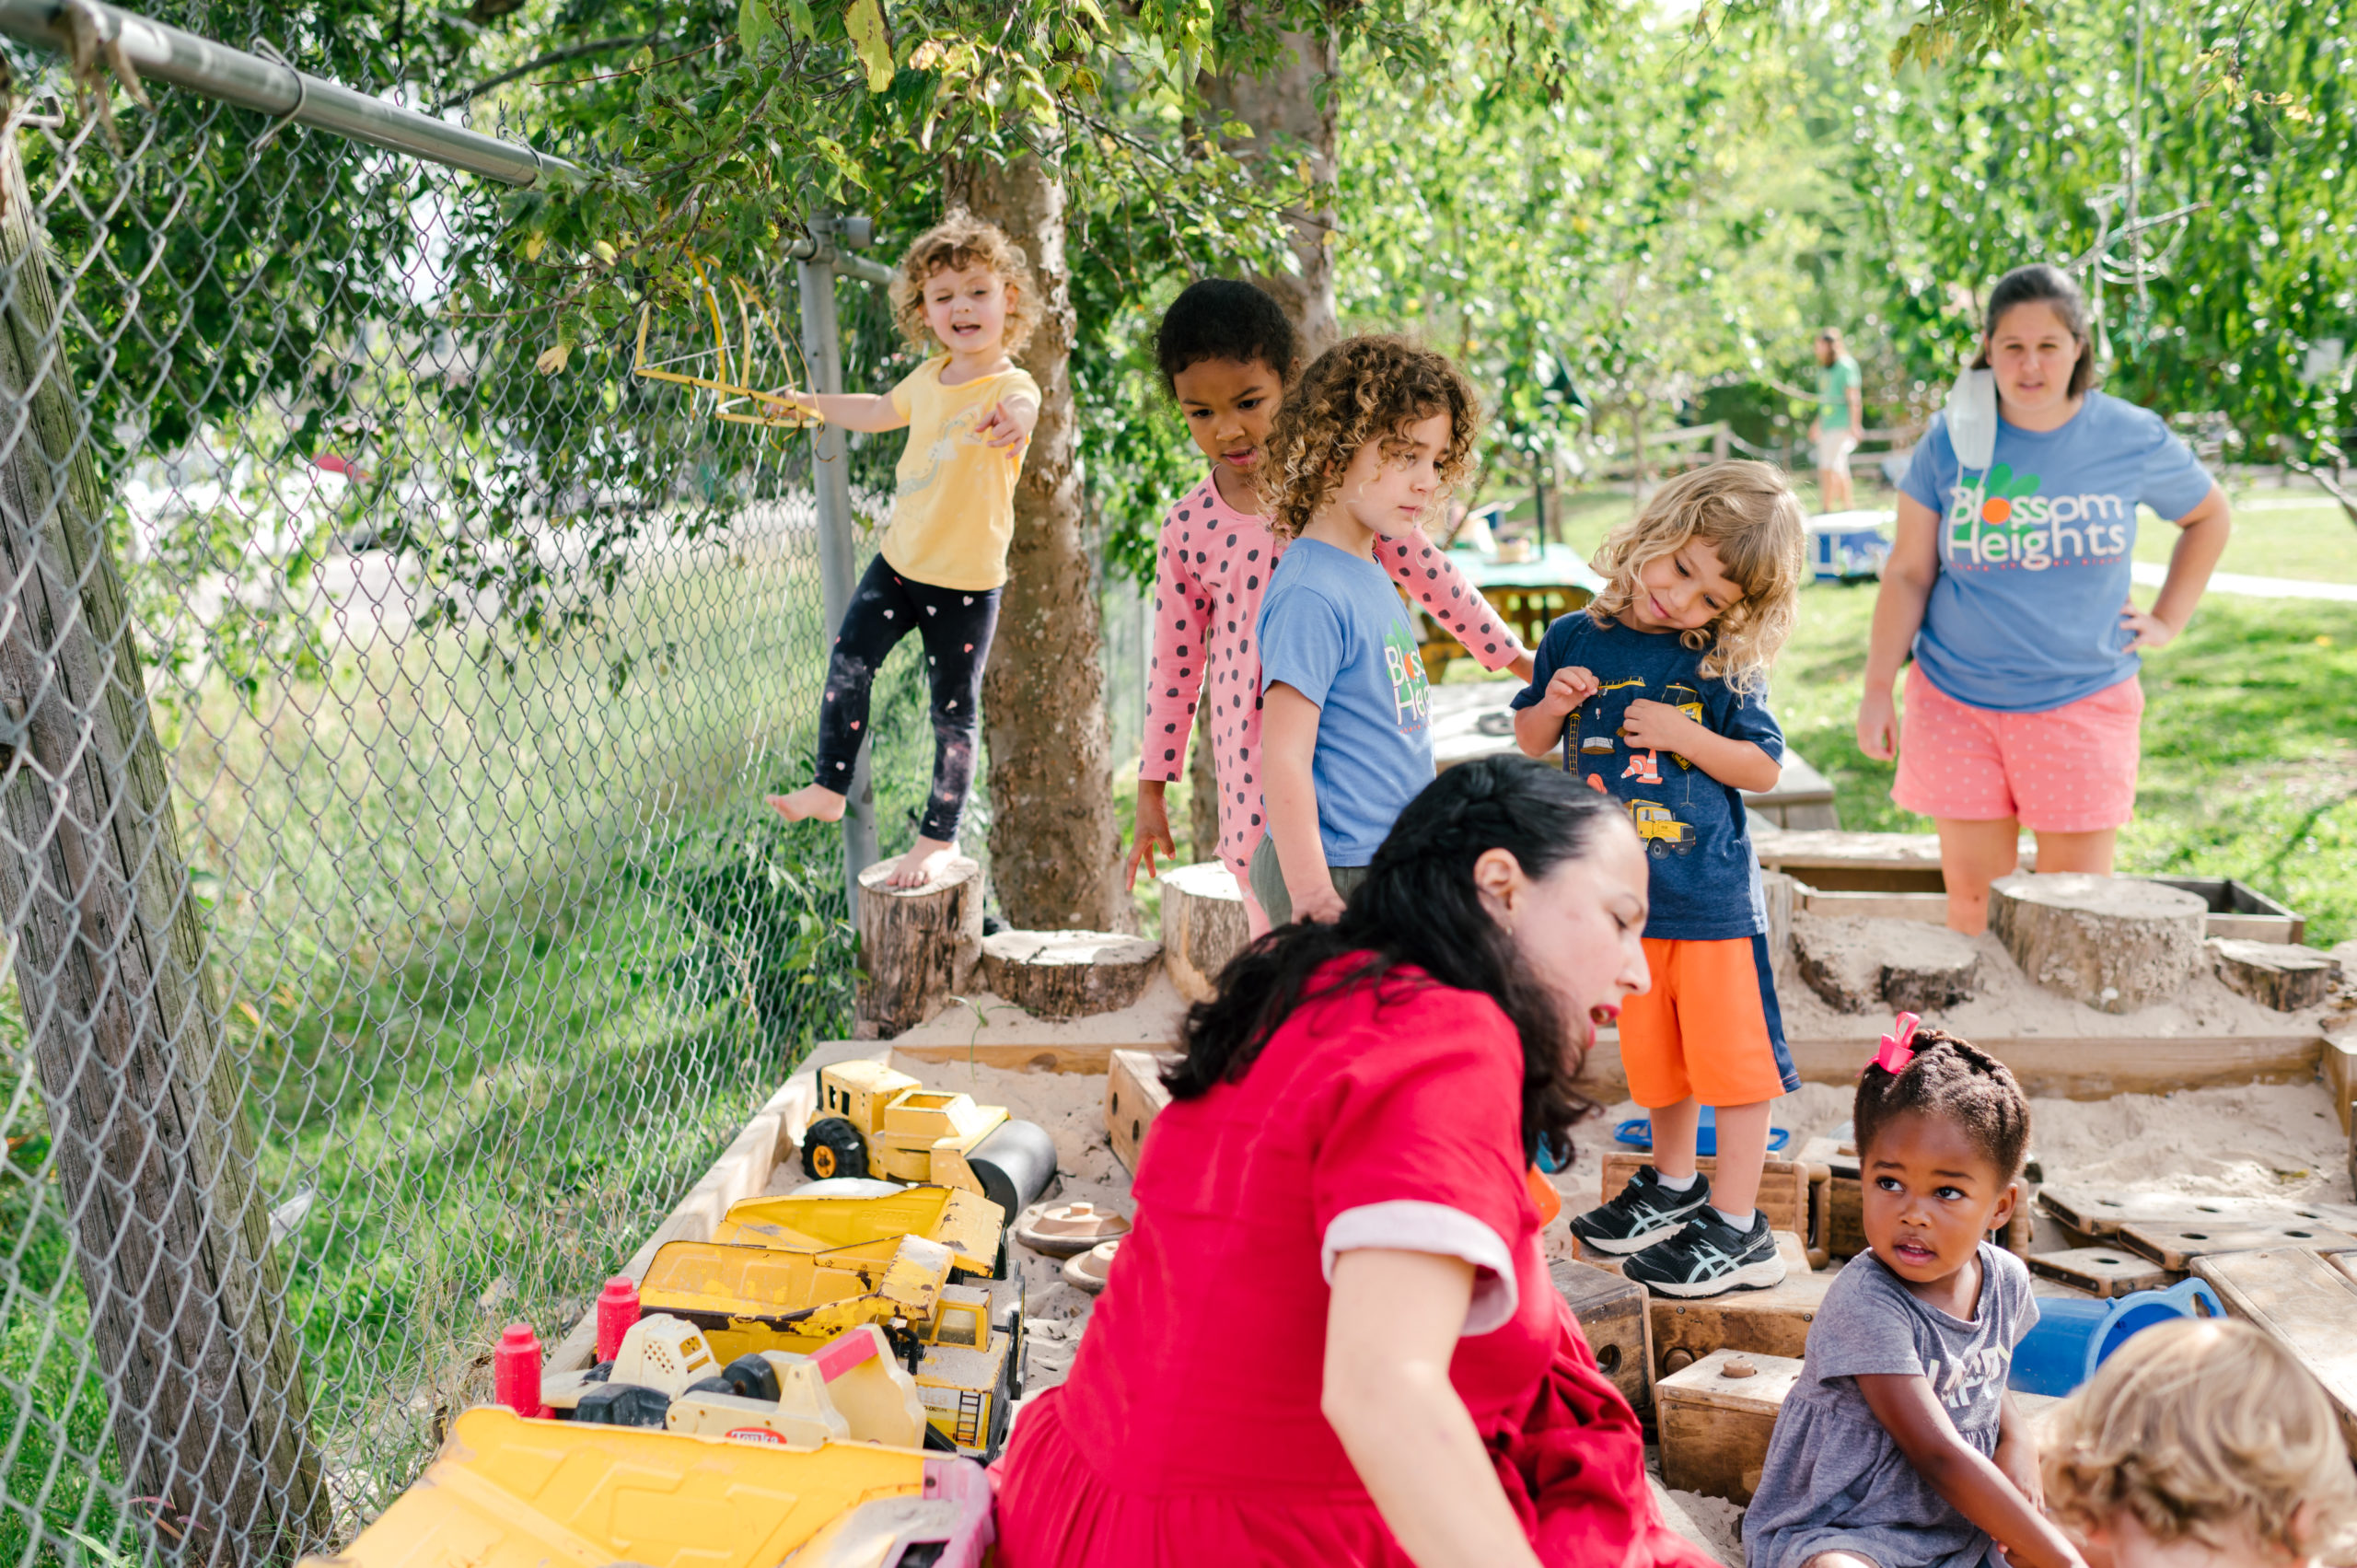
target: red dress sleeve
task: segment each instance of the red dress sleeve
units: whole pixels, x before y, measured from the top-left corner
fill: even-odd
[[[1521,1050],[1518,1036],[1501,1010],[1488,998],[1396,977],[1383,982],[1367,1043],[1330,1087],[1312,1160],[1312,1208],[1327,1278],[1339,1254],[1362,1248],[1424,1251],[1462,1258],[1478,1271],[1465,1333],[1487,1333],[1513,1318],[1519,1297],[1514,1259],[1538,1224],[1521,1160]]]

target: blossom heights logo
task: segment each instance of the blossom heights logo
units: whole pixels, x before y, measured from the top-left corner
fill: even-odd
[[[2047,496],[2038,494],[2039,475],[2014,473],[2007,463],[1996,463],[1988,471],[1985,486],[1959,482],[1953,492],[1942,535],[1942,552],[1947,566],[2013,567],[2038,572],[2053,565],[2091,564],[2116,561],[2129,552],[2133,511],[2128,500],[2112,494]]]

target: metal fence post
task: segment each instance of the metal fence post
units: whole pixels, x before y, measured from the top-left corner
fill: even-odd
[[[94,436],[68,378],[43,227],[13,136],[0,139],[0,692],[13,729],[0,774],[0,911],[41,1084],[124,1476],[173,1519],[190,1561],[244,1564],[288,1559],[325,1532],[328,1501],[310,1441],[297,1332],[285,1321],[239,1083],[220,1040],[202,960],[203,936],[120,577],[104,536],[108,500],[93,459]]]
[[[848,609],[858,579],[845,434],[830,423],[813,426],[813,473],[820,569],[828,646]],[[804,351],[816,392],[830,394],[842,391],[842,359],[835,296],[835,274],[853,259],[840,255],[834,244],[837,223],[823,217],[813,222],[813,237],[795,249]],[[842,821],[847,900],[856,916],[859,874],[879,858],[870,770],[871,744],[863,737]],[[883,272],[873,263],[858,263],[861,273]]]

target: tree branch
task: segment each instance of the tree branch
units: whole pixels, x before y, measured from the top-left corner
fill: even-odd
[[[435,113],[470,102],[475,98],[544,67],[583,56],[650,43],[660,38],[659,32],[606,39],[548,51],[526,63],[468,87],[434,104],[429,112]]]
[[[2346,469],[2328,470],[2291,457],[2287,454],[2284,459],[2285,466],[2314,480],[2340,505],[2351,522],[2357,523],[2357,489],[2351,488],[2349,472]]]

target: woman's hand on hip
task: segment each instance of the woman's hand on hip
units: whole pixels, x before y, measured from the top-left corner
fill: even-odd
[[[1898,722],[1893,696],[1888,690],[1878,691],[1869,688],[1860,701],[1855,731],[1857,745],[1865,756],[1877,761],[1889,761],[1895,757],[1898,735]]]
[[[2158,650],[2174,641],[2179,630],[2150,611],[2140,610],[2131,599],[2123,608],[2120,613],[2121,623],[2131,634],[2123,651],[2136,652]]]

